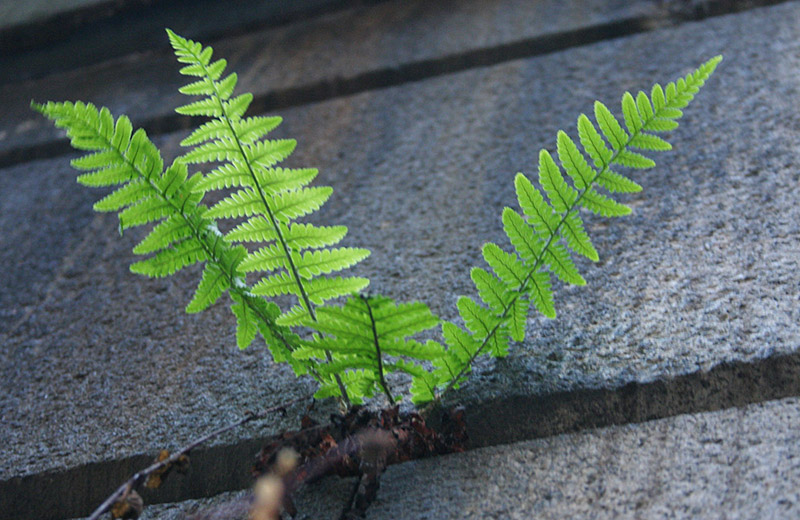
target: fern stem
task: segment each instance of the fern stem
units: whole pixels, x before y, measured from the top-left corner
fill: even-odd
[[[488,344],[508,318],[509,311],[513,308],[515,302],[527,289],[527,284],[542,265],[549,247],[559,238],[558,231],[573,212],[580,208],[580,202],[583,197],[595,184],[598,178],[608,171],[610,166],[619,155],[630,146],[635,137],[639,135],[648,122],[659,117],[660,113],[666,108],[670,108],[668,99],[664,106],[658,112],[654,111],[653,116],[643,121],[641,127],[630,135],[624,145],[614,152],[611,157],[587,184],[584,190],[580,191],[574,201],[561,216],[560,222],[551,231],[548,239],[525,278],[514,292],[515,293],[500,316],[500,320],[487,335],[481,343],[479,347],[458,373],[436,397],[434,402],[439,402],[447,392],[451,390],[467,372],[477,357],[482,354]]]
[[[341,393],[343,403],[347,409],[350,409],[352,405],[350,400],[345,386],[339,374],[334,374],[334,378]],[[326,359],[329,363],[333,361],[332,353],[328,350],[325,350]],[[317,381],[322,381],[321,377],[317,376]]]
[[[360,294],[359,296],[366,306],[368,313],[371,325],[374,344],[377,356],[377,365],[379,377],[379,381],[381,386],[391,405],[394,406],[395,402],[389,388],[384,376],[382,357],[378,336],[376,328],[376,324],[371,307],[369,303],[369,298]]]

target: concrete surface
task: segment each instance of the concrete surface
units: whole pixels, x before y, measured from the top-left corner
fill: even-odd
[[[96,7],[108,2],[108,0],[63,0],[43,2],[19,2],[12,0],[3,0],[0,4],[0,28],[7,28],[44,20],[51,17],[61,15],[68,12],[89,7]]]
[[[529,319],[529,339],[506,360],[480,363],[474,380],[451,399],[467,404],[471,433],[477,445],[489,445],[601,426],[722,408],[798,394],[800,330],[800,207],[796,204],[799,177],[800,3],[788,3],[645,33],[287,109],[277,136],[295,136],[300,144],[290,164],[321,166],[320,182],[335,187],[334,197],[314,219],[351,227],[347,242],[374,251],[357,273],[372,278],[372,290],[403,300],[420,299],[445,318],[453,318],[455,296],[472,292],[467,269],[480,263],[479,244],[487,240],[503,241],[499,212],[514,201],[512,179],[517,170],[533,175],[538,148],[553,148],[557,129],[574,130],[575,117],[599,98],[616,109],[621,92],[675,79],[714,54],[725,53],[725,60],[670,139],[676,150],[656,158],[658,170],[636,177],[645,191],[627,198],[636,213],[614,223],[589,217],[587,227],[602,258],[598,265],[579,264],[589,286],[556,290],[557,320]],[[0,470],[0,500],[11,501],[14,493],[67,483],[82,490],[70,508],[106,496],[141,459],[130,458],[183,444],[201,432],[310,388],[267,360],[262,346],[238,353],[233,340],[233,319],[222,303],[198,317],[181,313],[197,282],[196,270],[165,280],[144,280],[127,273],[136,236],[118,238],[115,216],[91,214],[90,203],[102,195],[77,186],[66,156],[18,164],[0,171],[0,265],[0,339],[1,343],[0,435],[6,443]],[[235,446],[289,426],[297,412],[267,428],[243,430],[216,442],[216,447]],[[218,492],[198,484],[175,484],[178,488],[149,502]],[[183,132],[158,137],[167,157],[174,156]],[[799,487],[795,473],[786,484]]]
[[[239,74],[239,89],[255,93],[254,110],[269,110],[375,88],[511,58],[544,52],[668,22],[671,11],[651,0],[624,1],[616,0],[566,2],[551,0],[537,2],[485,0],[431,2],[417,0],[405,2],[388,2],[369,8],[349,9],[279,27],[270,27],[217,41],[204,41]],[[148,31],[127,27],[107,36],[115,45],[76,41],[63,49],[64,57],[47,56],[46,63],[54,65],[78,55],[139,43],[136,50],[116,59],[31,80],[26,70],[34,66],[28,57],[1,67],[0,97],[7,101],[0,127],[0,164],[9,164],[69,148],[55,129],[29,110],[30,101],[80,99],[109,107],[114,113],[127,113],[151,132],[187,128],[188,120],[176,116],[172,109],[185,101],[177,91],[183,81],[163,30],[166,25],[188,37],[198,38],[196,24],[223,24],[210,16],[194,24],[185,7],[176,23],[168,17],[156,29],[148,18]],[[226,2],[211,2],[218,10]]]
[[[398,518],[427,520],[486,519],[562,519],[566,518],[623,519],[701,518],[706,520],[751,519],[794,519],[800,515],[800,431],[800,402],[796,397],[721,411],[684,415],[633,425],[624,425],[481,449],[461,454],[391,466],[382,478],[378,498],[367,513],[367,520]],[[300,496],[301,517],[321,520],[336,519],[354,482],[333,477],[305,489]],[[212,499],[151,506],[141,520],[179,520],[186,514],[216,511],[248,495],[244,492],[223,494]]]
[[[164,27],[168,27],[188,37],[210,40],[259,28],[283,24],[299,19],[307,19],[324,13],[383,0],[274,0],[267,2],[256,0],[238,0],[234,2],[210,0],[31,0],[24,2],[7,0],[0,3],[0,83],[17,82],[43,77],[82,66],[153,50],[165,50],[170,47],[164,38]]]

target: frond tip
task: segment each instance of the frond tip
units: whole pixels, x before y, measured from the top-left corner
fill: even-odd
[[[442,387],[446,390],[460,385],[475,358],[482,354],[502,357],[507,351],[508,339],[524,340],[527,311],[531,305],[548,318],[556,315],[552,287],[552,274],[566,284],[583,285],[585,281],[578,271],[570,253],[576,253],[596,262],[599,256],[586,231],[580,212],[581,208],[602,216],[615,217],[627,215],[632,209],[610,197],[612,193],[640,192],[641,186],[611,168],[648,169],[654,167],[656,162],[641,153],[671,150],[670,142],[655,134],[678,128],[677,119],[723,58],[716,56],[682,79],[663,87],[656,83],[649,96],[643,92],[623,94],[621,102],[624,127],[603,103],[594,102],[594,122],[584,114],[579,115],[577,126],[580,145],[561,130],[557,136],[557,161],[547,150],[540,150],[538,168],[538,188],[524,175],[518,172],[514,181],[517,199],[523,214],[506,207],[502,215],[504,229],[512,247],[511,253],[492,243],[484,244],[483,256],[491,271],[473,268],[472,278],[480,298],[479,302],[462,296],[458,302],[458,310],[466,330],[453,323],[444,323],[441,329],[447,344],[446,353],[434,362],[437,368],[433,375],[419,376],[412,387],[432,396],[431,388]]]

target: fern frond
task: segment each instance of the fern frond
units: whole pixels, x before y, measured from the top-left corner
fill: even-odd
[[[274,167],[294,151],[297,142],[292,139],[269,140],[265,137],[282,121],[276,117],[242,117],[253,98],[250,93],[232,97],[237,78],[234,73],[223,78],[225,60],[211,62],[212,49],[167,31],[179,62],[187,64],[180,73],[196,78],[180,91],[203,98],[179,108],[179,113],[213,117],[188,137],[181,144],[193,147],[178,160],[184,163],[196,164],[223,161],[197,184],[200,192],[228,188],[240,188],[216,204],[208,212],[208,218],[247,218],[224,237],[230,243],[261,242],[261,248],[247,257],[241,265],[242,272],[263,271],[271,273],[254,285],[253,294],[268,296],[287,294],[295,296],[302,310],[294,309],[282,319],[297,323],[308,317],[313,321],[316,317],[315,307],[326,300],[359,291],[369,282],[364,278],[318,277],[323,274],[332,273],[351,267],[368,256],[368,250],[347,248],[325,249],[343,239],[346,227],[322,228],[297,224],[295,220],[319,209],[332,194],[330,187],[308,187],[318,173],[315,169],[287,169]]]
[[[669,142],[653,133],[675,129],[685,107],[712,73],[722,58],[718,56],[708,61],[692,73],[665,88],[655,84],[649,98],[644,92],[626,93],[620,99],[625,129],[607,107],[597,100],[594,105],[595,124],[583,113],[576,121],[580,146],[561,130],[557,136],[557,151],[560,167],[546,149],[539,152],[538,179],[542,192],[522,174],[515,176],[515,188],[523,217],[508,207],[503,210],[503,226],[515,253],[508,253],[489,242],[483,246],[483,257],[497,276],[493,276],[483,269],[472,269],[472,278],[484,307],[467,297],[458,298],[458,312],[468,332],[451,323],[444,323],[441,328],[447,344],[446,354],[435,362],[437,368],[433,375],[424,374],[416,378],[411,386],[418,401],[435,394],[431,387],[456,388],[463,380],[475,358],[482,354],[505,356],[509,337],[517,342],[524,339],[526,318],[530,304],[547,317],[555,317],[551,273],[568,284],[583,285],[585,281],[578,272],[567,248],[594,261],[598,261],[598,254],[586,232],[579,213],[580,207],[606,217],[624,216],[631,212],[629,207],[598,191],[598,185],[611,193],[637,192],[642,188],[630,179],[611,170],[611,164],[634,169],[649,169],[656,165],[653,160],[632,149],[647,151],[666,151],[671,149]],[[572,184],[563,177],[563,168]]]
[[[249,296],[238,267],[247,252],[244,248],[227,243],[219,232],[206,207],[199,203],[203,193],[196,190],[200,175],[189,177],[185,163],[176,162],[165,169],[159,151],[141,129],[134,131],[127,116],[122,116],[115,121],[108,109],[81,102],[49,103],[43,105],[32,103],[32,107],[66,130],[74,146],[89,153],[73,162],[73,166],[87,172],[78,176],[78,182],[90,186],[116,186],[115,190],[95,204],[96,211],[119,211],[120,230],[153,222],[155,226],[134,249],[135,254],[152,256],[131,265],[130,271],[156,277],[165,276],[194,263],[205,262],[204,275],[192,300],[187,307],[187,312],[197,312],[211,305],[227,290],[234,300],[240,328],[236,339],[240,347],[246,347],[255,335],[252,331],[261,331],[276,360],[289,361],[297,373],[309,372],[309,367],[291,357],[290,352],[299,345],[299,338],[286,328],[274,323],[281,311],[273,304],[267,304]]]

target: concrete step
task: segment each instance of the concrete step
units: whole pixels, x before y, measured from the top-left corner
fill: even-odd
[[[0,4],[0,83],[10,83],[39,78],[135,53],[154,50],[163,50],[169,47],[163,36],[165,26],[189,37],[207,41],[321,15],[345,8],[375,3],[383,0],[276,0],[269,2],[250,0],[227,2],[216,0],[32,0],[24,2],[4,2]]]
[[[533,176],[538,149],[553,148],[558,128],[574,133],[575,118],[597,98],[616,108],[621,92],[675,79],[719,52],[726,58],[671,139],[676,150],[657,158],[657,171],[636,177],[645,191],[626,198],[635,215],[615,222],[588,218],[588,230],[602,258],[599,265],[579,264],[589,286],[556,289],[558,320],[529,319],[529,338],[504,360],[480,363],[471,382],[451,399],[467,405],[470,432],[478,447],[614,424],[620,424],[798,395],[800,207],[797,202],[799,115],[796,106],[800,2],[787,3],[578,47],[286,109],[276,137],[296,137],[300,143],[290,165],[321,166],[320,181],[337,190],[315,220],[350,226],[347,244],[370,248],[374,253],[357,273],[372,278],[372,290],[403,300],[423,300],[444,318],[455,318],[455,296],[472,293],[468,269],[481,263],[479,247],[486,239],[505,244],[499,216],[504,205],[514,205],[512,177],[519,169]],[[272,364],[262,346],[239,352],[234,346],[232,316],[223,303],[196,317],[182,313],[199,278],[195,269],[164,280],[144,280],[128,273],[137,231],[119,239],[115,216],[91,214],[90,206],[101,194],[77,187],[66,156],[18,164],[0,171],[0,265],[1,340],[0,435],[6,442],[0,470],[0,508],[5,518],[72,517],[85,514],[158,449],[176,446],[252,410],[307,392],[311,386]],[[222,464],[233,474],[250,460],[225,454],[294,424],[297,408],[267,428],[243,430],[220,440],[194,460]],[[145,500],[151,503],[208,495],[243,485],[234,478],[210,485],[189,478]],[[166,157],[175,156],[183,131],[159,137]]]
[[[417,0],[358,7],[334,12],[276,27],[269,26],[220,40],[204,40],[239,73],[241,90],[255,93],[254,110],[274,110],[543,53],[613,37],[645,31],[720,12],[726,12],[777,0],[734,0],[702,2],[703,9],[681,0],[617,0],[560,2],[556,0],[529,2],[522,0],[478,0],[435,2]],[[66,42],[59,56],[46,55],[43,66],[70,62],[71,57],[118,48],[131,48],[119,58],[80,68],[73,67],[36,79],[29,79],[32,60],[24,55],[7,64],[0,59],[0,75],[8,74],[6,81],[0,81],[0,98],[6,99],[5,116],[0,123],[0,166],[69,151],[62,135],[29,111],[30,100],[79,99],[110,107],[113,112],[135,114],[134,121],[153,134],[188,128],[192,123],[172,111],[185,100],[176,90],[183,83],[163,32],[165,25],[179,31],[185,28],[186,36],[195,38],[235,30],[225,25],[229,17],[237,21],[244,15],[238,10],[207,16],[195,23],[186,23],[187,7],[171,6],[177,12],[152,19],[145,10],[146,32],[124,27],[100,37],[92,31],[82,31],[83,37]],[[209,9],[229,11],[228,2],[204,0]],[[101,38],[97,43],[86,42],[84,38]],[[258,16],[253,13],[254,22],[268,15]],[[338,2],[318,0],[323,4]]]

